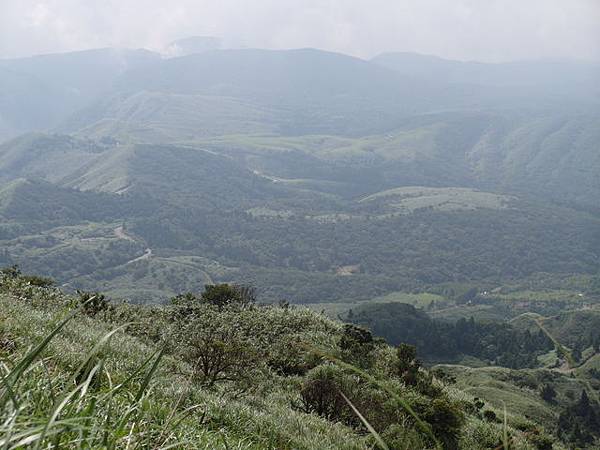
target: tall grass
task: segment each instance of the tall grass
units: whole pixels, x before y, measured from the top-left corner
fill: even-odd
[[[47,367],[48,361],[39,358],[55,337],[78,312],[78,309],[63,320],[37,344],[12,364],[7,362],[0,363],[0,449],[9,450],[26,447],[37,449],[46,448],[97,448],[114,449],[159,448],[163,449],[186,446],[183,442],[172,441],[172,431],[163,429],[160,424],[145,422],[145,411],[149,406],[146,397],[153,377],[163,356],[163,351],[159,350],[150,356],[121,383],[114,384],[110,375],[104,368],[104,361],[99,355],[102,349],[123,326],[113,330],[105,335],[84,358],[80,366],[69,376],[53,376]],[[168,427],[181,420],[175,413]]]

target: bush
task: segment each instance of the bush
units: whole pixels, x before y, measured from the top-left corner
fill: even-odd
[[[52,287],[55,283],[53,279],[46,277],[36,276],[32,276],[28,275],[26,276],[21,276],[23,281],[33,286],[44,288]]]
[[[205,386],[211,387],[220,382],[229,381],[241,383],[250,379],[259,364],[258,352],[250,336],[239,326],[233,321],[233,314],[208,305],[197,310],[197,314],[187,325],[180,327],[174,327],[170,340],[170,347],[177,352],[189,363],[192,368],[194,380]]]
[[[7,334],[0,331],[0,357],[13,353],[16,349],[16,344],[13,338]]]
[[[283,336],[274,342],[268,352],[269,353],[267,362],[268,366],[274,370],[279,374],[285,376],[303,376],[311,369],[319,365],[323,361],[320,356],[306,347],[310,341],[305,335],[297,334]]]
[[[8,278],[17,278],[21,276],[21,271],[19,267],[16,265],[12,265],[14,266],[5,267],[1,269],[0,270],[0,274]]]
[[[363,368],[371,367],[374,361],[373,354],[376,344],[370,331],[362,327],[351,324],[345,324],[342,335],[339,342],[339,346],[342,352],[342,359],[347,362]]]
[[[485,410],[483,413],[483,417],[486,421],[495,423],[499,421],[495,412],[491,410]]]
[[[232,304],[245,306],[255,303],[256,299],[256,294],[254,288],[246,286],[240,286],[225,284],[218,284],[216,285],[206,285],[205,290],[201,295],[201,301],[221,308]]]
[[[546,435],[537,433],[527,434],[527,440],[535,446],[536,450],[553,450],[553,439]]]
[[[419,369],[421,364],[416,358],[416,347],[402,343],[397,348],[397,375],[408,385],[416,385]]]
[[[110,308],[109,302],[104,295],[98,292],[91,292],[77,291],[79,297],[78,299],[80,304],[83,305],[83,310],[86,315],[93,317],[102,312],[108,311]]]
[[[330,364],[326,364],[317,367],[309,372],[301,387],[300,394],[300,402],[299,409],[306,413],[312,413],[317,414],[331,421],[339,421],[351,426],[355,426],[359,425],[358,419],[352,411],[340,393],[342,390],[348,397],[351,387],[348,378],[340,369],[335,366]]]
[[[392,424],[380,435],[386,444],[391,449],[420,449],[427,448],[427,445],[419,434],[410,423],[405,423],[401,424]]]
[[[556,391],[551,384],[545,384],[541,387],[540,392],[540,394],[543,400],[549,403],[555,403]]]
[[[433,400],[423,413],[421,417],[431,425],[433,433],[442,444],[444,449],[450,450],[459,449],[458,445],[461,429],[464,424],[465,420],[463,412],[457,404],[450,402],[448,399],[438,398]]]

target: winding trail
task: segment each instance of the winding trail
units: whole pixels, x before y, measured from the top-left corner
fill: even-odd
[[[127,240],[131,242],[140,242],[125,231],[123,226],[120,226],[116,228],[115,227],[114,232],[115,236],[120,239]],[[145,248],[144,254],[129,261],[123,265],[127,265],[135,262],[149,259],[152,255],[152,248]]]
[[[116,228],[115,227],[114,232],[115,236],[120,239],[127,240],[133,242],[137,242],[136,239],[126,233],[123,226],[120,226]]]

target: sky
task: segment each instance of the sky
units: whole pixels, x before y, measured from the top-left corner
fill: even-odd
[[[221,37],[228,45],[237,47],[284,48],[314,47],[368,58],[385,51],[406,51],[436,55],[452,59],[497,62],[531,59],[578,59],[600,61],[600,0],[14,0],[0,0],[0,58],[27,56],[31,55],[111,46],[160,50],[173,40],[196,35]]]

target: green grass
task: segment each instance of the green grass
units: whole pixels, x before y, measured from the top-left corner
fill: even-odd
[[[586,295],[580,292],[570,290],[558,289],[552,290],[520,290],[503,293],[492,293],[493,297],[503,300],[520,301],[528,301],[553,302],[557,301],[574,302],[585,302],[587,299]]]
[[[364,448],[359,437],[341,427],[290,409],[285,391],[263,392],[248,402],[225,398],[223,392],[190,390],[189,381],[180,374],[186,371],[181,362],[167,356],[161,360],[141,398],[137,398],[153,363],[157,361],[157,349],[145,345],[119,330],[101,347],[92,378],[93,383],[77,384],[72,381],[78,367],[92,356],[92,349],[115,329],[94,320],[79,316],[71,320],[48,342],[41,359],[29,361],[20,384],[12,383],[12,390],[26,408],[19,410],[15,420],[9,423],[11,436],[34,436],[48,425],[48,436],[42,440],[48,444],[58,438],[68,448],[93,448],[103,445],[107,448],[163,448],[178,444],[176,448],[237,449],[279,448],[315,448],[316,443],[323,448],[341,448],[341,442],[346,442],[349,448]],[[38,342],[48,336],[63,313],[34,308],[30,304],[17,302],[4,295],[0,295],[0,320],[2,335],[14,337],[19,349],[26,350],[28,342]],[[16,353],[3,363],[9,370],[28,358],[28,353]],[[0,408],[0,417],[9,418],[14,410],[6,401]],[[64,398],[66,402],[54,424],[50,420]],[[0,428],[0,436],[7,436],[10,430]],[[184,402],[177,405],[183,395]]]
[[[427,310],[432,301],[436,303],[436,307],[443,308],[450,302],[440,295],[425,292],[423,293],[409,293],[397,291],[381,296],[375,297],[371,300],[352,302],[332,302],[314,303],[306,304],[305,306],[316,312],[322,312],[332,318],[345,317],[349,310],[370,303],[388,303],[393,302],[410,304],[418,308]]]
[[[427,309],[433,301],[437,307],[444,307],[449,303],[447,299],[440,295],[425,292],[421,293],[391,292],[393,293],[373,298],[370,302],[387,303],[393,302],[410,304],[418,308]]]
[[[226,326],[246,328],[250,326],[263,351],[282,351],[293,360],[295,338],[307,343],[313,356],[321,355],[319,365],[331,361],[355,383],[359,380],[364,399],[352,389],[345,392],[354,412],[360,415],[365,428],[357,430],[337,421],[332,422],[314,414],[308,414],[293,406],[305,377],[301,375],[282,376],[267,370],[252,377],[250,389],[240,390],[230,381],[208,389],[190,377],[193,367],[164,338],[180,326],[168,320],[171,309],[121,305],[91,317],[73,308],[75,300],[53,289],[41,289],[11,278],[3,278],[0,284],[0,441],[9,439],[8,449],[27,443],[44,448],[54,445],[60,448],[116,448],[283,449],[371,449],[379,442],[381,448],[398,446],[397,435],[380,428],[378,410],[369,409],[370,401],[380,402],[385,409],[396,403],[404,418],[403,442],[431,442],[429,428],[437,423],[423,421],[432,399],[390,377],[393,349],[386,347],[379,348],[376,365],[367,371],[342,361],[337,346],[341,325],[304,309],[258,308],[215,315],[211,320],[225,320]],[[487,424],[480,418],[467,413],[468,418],[459,436],[460,448],[477,450],[487,448],[474,440],[477,435],[485,442],[500,441],[504,429],[498,424]],[[434,382],[457,406],[472,401],[472,394]],[[523,449],[533,449],[524,434],[513,427],[517,421],[508,424],[509,433]],[[280,336],[294,338],[284,345]],[[369,428],[373,435],[364,435]]]
[[[368,196],[360,200],[361,203],[376,202],[384,202],[395,209],[405,213],[411,213],[419,209],[427,208],[441,211],[470,210],[479,208],[496,209],[506,208],[512,197],[465,188],[443,188],[417,187],[401,187],[380,192]]]

